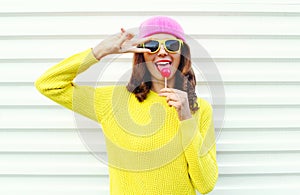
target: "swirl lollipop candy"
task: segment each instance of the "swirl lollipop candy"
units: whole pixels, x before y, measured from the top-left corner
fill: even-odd
[[[161,73],[161,74],[165,79],[165,88],[167,88],[167,79],[170,75],[171,74],[171,70],[168,68],[164,68],[160,71]]]

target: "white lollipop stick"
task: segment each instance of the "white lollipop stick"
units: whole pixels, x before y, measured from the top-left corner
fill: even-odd
[[[165,78],[165,88],[167,88],[167,79],[170,75],[171,74],[171,70],[168,68],[163,68],[161,71],[162,76]]]
[[[167,77],[165,77],[165,88],[167,88]]]

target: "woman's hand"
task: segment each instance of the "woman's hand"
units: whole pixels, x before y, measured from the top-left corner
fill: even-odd
[[[161,88],[159,95],[161,96],[165,96],[168,104],[170,105],[168,106],[173,106],[176,110],[178,112],[178,116],[180,121],[188,119],[192,117],[189,106],[188,97],[187,93],[183,91],[172,88],[163,88],[162,90]]]
[[[132,41],[133,36],[135,35],[132,33],[128,32],[122,28],[121,29],[121,33],[109,37],[103,40],[103,41],[93,48],[93,53],[95,57],[99,60],[103,57],[110,54],[131,53],[142,53],[151,51],[149,49],[139,48],[135,47],[139,44],[145,42],[150,39],[150,37],[141,39],[140,40]]]

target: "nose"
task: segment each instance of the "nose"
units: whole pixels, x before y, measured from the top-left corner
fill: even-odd
[[[164,56],[168,55],[168,53],[165,49],[162,43],[160,46],[160,48],[158,52],[158,56]]]

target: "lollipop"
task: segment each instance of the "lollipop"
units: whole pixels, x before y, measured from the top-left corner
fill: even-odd
[[[165,79],[165,88],[167,88],[167,79],[170,75],[171,74],[171,70],[168,68],[164,68],[160,71],[161,73],[161,74]]]

